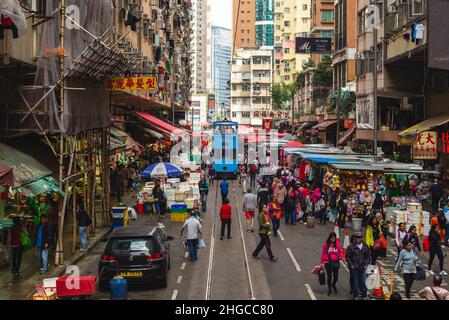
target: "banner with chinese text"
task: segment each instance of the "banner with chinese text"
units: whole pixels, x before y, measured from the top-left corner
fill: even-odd
[[[418,134],[413,146],[413,159],[418,160],[433,160],[437,159],[438,153],[438,133],[434,131],[426,131]]]
[[[105,86],[106,86],[106,90],[111,91],[127,91],[125,90],[133,91],[137,90],[156,91],[158,90],[158,82],[156,76],[147,76],[143,77],[133,77],[125,78],[127,77],[114,78],[107,80]]]

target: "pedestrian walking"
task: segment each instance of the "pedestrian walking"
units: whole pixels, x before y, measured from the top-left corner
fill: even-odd
[[[347,265],[349,270],[349,276],[350,276],[349,280],[350,290],[349,294],[352,295],[353,295],[353,274],[351,271],[351,267],[348,263]],[[356,244],[355,243],[355,235],[351,235],[350,240],[350,245]],[[346,262],[348,259],[348,250],[346,250],[345,257]]]
[[[20,270],[21,264],[24,248],[21,241],[21,234],[24,230],[23,226],[19,217],[13,217],[13,225],[10,230],[9,235],[8,243],[11,249],[11,271],[14,276],[18,277],[20,274]]]
[[[337,194],[336,190],[332,189],[330,192],[329,199],[329,207],[330,209],[329,220],[331,223],[335,223],[336,222],[338,218],[337,201]]]
[[[325,200],[324,201],[325,196],[323,195],[321,195],[319,199],[315,204],[315,214],[316,214],[315,218],[317,218],[320,220],[320,224],[326,224],[326,210],[327,208]]]
[[[407,234],[404,238],[403,242],[411,242],[414,246],[415,249],[421,256],[422,252],[422,248],[420,243],[419,238],[417,234],[417,227],[414,225],[411,225]]]
[[[243,198],[243,210],[245,213],[247,232],[254,232],[254,222],[255,212],[257,208],[257,196],[251,192],[251,189],[247,189],[245,194]]]
[[[429,274],[433,275],[435,274],[433,270],[432,269],[433,262],[436,254],[437,258],[438,256],[439,263],[440,275],[447,275],[447,273],[444,269],[444,254],[441,247],[439,231],[439,226],[435,224],[431,226],[431,229],[429,233],[429,241],[430,245],[429,250],[429,257],[428,266]]]
[[[347,198],[346,194],[343,193],[340,198],[337,205],[337,209],[339,217],[338,222],[340,227],[344,227],[347,213],[348,213],[348,204],[349,202]]]
[[[398,258],[400,253],[403,248],[403,241],[406,235],[407,235],[405,223],[399,223],[397,232],[396,233],[395,238],[395,242],[397,247],[398,253]],[[397,259],[396,260],[397,262]]]
[[[205,212],[206,212],[207,208],[207,198],[209,190],[209,184],[207,181],[205,176],[203,175],[199,183],[200,199],[202,207],[202,211]]]
[[[283,209],[285,217],[285,224],[287,224],[291,223],[292,225],[296,224],[296,199],[294,189],[290,186],[288,193],[283,202]]]
[[[51,242],[51,230],[49,225],[47,221],[47,215],[40,215],[40,222],[37,227],[36,237],[35,242],[35,246],[37,250],[37,255],[39,259],[40,265],[40,274],[46,273],[48,270],[48,255],[49,249]]]
[[[216,172],[212,164],[209,169],[208,176],[209,174],[209,182],[212,187],[214,185],[215,175],[216,177]]]
[[[231,236],[231,227],[232,209],[229,199],[225,199],[225,200],[220,209],[221,229],[221,233],[220,240],[223,240],[224,236],[226,226],[227,228],[227,238],[229,239],[233,238]]]
[[[440,228],[443,229],[445,234],[444,239],[444,244],[445,246],[449,246],[449,208],[448,206],[444,206],[443,210],[438,216],[438,220]]]
[[[280,223],[282,212],[280,205],[275,197],[273,197],[271,203],[270,201],[269,210],[270,218],[272,222],[273,229],[273,233],[274,237],[277,237],[278,230],[280,226]]]
[[[250,170],[250,186],[253,187],[255,186],[256,182],[256,176],[258,169],[257,165],[255,164],[251,164],[249,168]]]
[[[435,177],[434,182],[430,188],[431,197],[432,203],[432,208],[433,214],[437,214],[439,209],[440,201],[443,195],[444,191],[442,187],[437,178],[436,179]]]
[[[367,278],[366,269],[370,262],[370,249],[362,239],[363,237],[362,232],[359,231],[354,234],[355,238],[355,242],[348,247],[347,258],[347,262],[350,267],[351,276],[352,282],[352,290],[354,299],[358,299],[361,292],[361,298],[367,298],[367,293],[366,280]]]
[[[331,232],[328,237],[323,247],[322,253],[321,260],[320,264],[324,264],[325,269],[327,274],[328,296],[332,296],[332,290],[337,293],[336,285],[338,281],[340,264],[340,259],[343,260],[345,259],[340,243],[335,234],[337,233]]]
[[[79,202],[78,207],[77,217],[77,221],[80,238],[81,246],[80,251],[84,252],[87,251],[88,244],[87,229],[91,224],[92,222],[91,218],[85,210],[83,204]]]
[[[403,245],[403,249],[400,253],[395,266],[395,271],[397,271],[401,268],[402,269],[405,285],[405,290],[406,296],[409,300],[411,297],[411,288],[416,278],[417,269],[416,267],[418,258],[415,252],[413,244],[409,242],[404,241]]]
[[[187,230],[186,233],[187,246],[189,251],[190,261],[194,262],[198,260],[197,254],[197,250],[199,238],[202,233],[202,227],[200,222],[195,216],[195,211],[192,210],[190,213],[190,218],[185,221],[183,226],[181,230],[180,236],[182,237],[184,230]]]
[[[272,231],[272,224],[268,215],[267,210],[267,206],[264,204],[258,217],[259,229],[258,233],[260,238],[260,241],[258,245],[252,255],[255,259],[256,258],[265,245],[265,247],[269,256],[270,260],[274,262],[278,260],[276,256],[273,255],[271,248],[271,243],[269,237]]]
[[[224,180],[220,183],[220,187],[222,199],[222,203],[224,203],[227,198],[229,191],[229,184],[226,179],[222,179]]]
[[[383,215],[384,213],[383,206],[384,208],[384,202],[382,198],[382,196],[380,192],[377,192],[375,196],[375,200],[373,201],[372,208],[372,212],[373,214],[380,213]]]
[[[257,201],[259,209],[260,211],[263,207],[263,205],[268,205],[270,201],[269,186],[269,184],[268,183],[264,183],[262,182],[257,192]]]
[[[154,203],[156,207],[156,214],[160,216],[161,218],[165,218],[165,213],[167,205],[167,198],[164,192],[161,187],[160,182],[161,181],[156,181],[152,192],[155,203]]]
[[[433,285],[431,286],[426,287],[419,292],[419,294],[421,298],[425,298],[427,300],[449,300],[449,291],[441,287],[443,281],[442,276],[438,275],[434,275],[433,278]]]
[[[386,240],[385,235],[382,229],[377,217],[373,216],[371,220],[368,224],[366,231],[366,244],[370,247],[371,257],[371,265],[376,265],[377,259],[380,257],[385,258],[387,250],[386,245]]]

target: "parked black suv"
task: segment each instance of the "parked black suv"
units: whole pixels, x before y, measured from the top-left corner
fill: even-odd
[[[110,236],[103,254],[100,260],[98,269],[100,290],[108,290],[110,281],[115,275],[120,275],[127,279],[128,284],[146,284],[158,282],[162,287],[167,288],[167,276],[170,265],[170,244],[167,242],[173,238],[166,236],[163,226],[158,225],[157,227],[128,227],[115,229]]]

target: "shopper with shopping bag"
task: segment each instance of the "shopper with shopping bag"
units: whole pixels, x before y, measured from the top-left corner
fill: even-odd
[[[327,275],[328,292],[328,296],[332,296],[332,290],[337,293],[336,285],[338,280],[339,275],[340,261],[345,259],[340,243],[336,236],[336,232],[331,232],[328,237],[323,247],[321,259],[320,263],[324,265]]]
[[[414,250],[414,245],[410,242],[404,241],[402,246],[403,248],[400,253],[395,266],[395,271],[398,271],[401,267],[405,284],[405,290],[406,296],[409,300],[411,297],[411,288],[416,278],[417,269],[416,265],[418,261],[418,258]]]
[[[198,245],[201,234],[202,236],[202,227],[200,222],[195,216],[195,211],[192,210],[190,213],[190,218],[186,220],[181,230],[180,236],[182,236],[184,230],[187,230],[186,241],[187,239],[187,245],[189,252],[191,262],[194,262],[198,260],[197,253]]]

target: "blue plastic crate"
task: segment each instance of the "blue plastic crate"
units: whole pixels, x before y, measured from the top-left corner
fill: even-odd
[[[174,211],[187,211],[187,204],[172,204],[171,206],[171,210]]]

